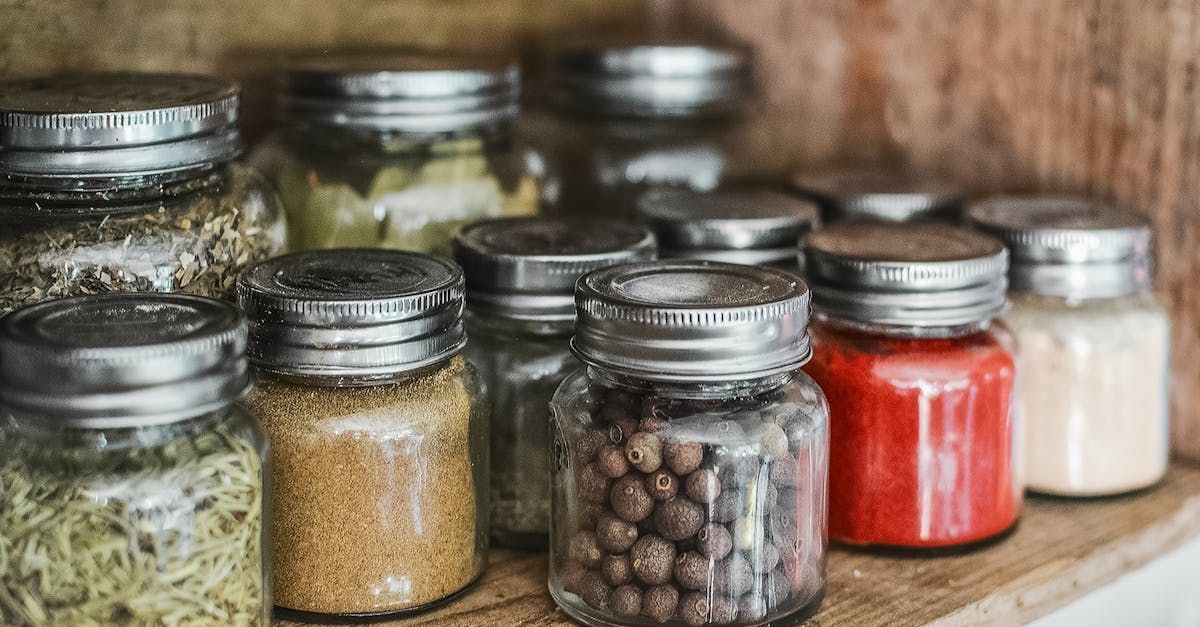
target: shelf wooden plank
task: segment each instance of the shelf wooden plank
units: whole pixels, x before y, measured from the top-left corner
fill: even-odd
[[[1018,528],[1003,541],[962,555],[919,558],[834,549],[829,556],[828,587],[824,603],[812,625],[949,625],[1023,622],[1048,613],[1200,536],[1200,466],[1175,464],[1164,483],[1154,490],[1125,497],[1084,501],[1032,498]],[[491,554],[491,568],[478,586],[452,604],[411,619],[381,624],[458,626],[561,625],[571,624],[545,593],[546,560],[543,554],[524,554],[498,550]],[[299,627],[298,623],[275,620],[275,627]]]

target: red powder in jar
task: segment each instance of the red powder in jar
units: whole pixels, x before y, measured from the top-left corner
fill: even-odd
[[[1015,367],[1008,334],[1002,327],[948,339],[920,339],[889,337],[818,323],[812,329],[813,359],[805,368],[825,392],[829,401],[831,438],[830,456],[829,537],[858,545],[878,544],[905,547],[947,547],[983,540],[1007,530],[1017,519],[1023,496],[1019,483],[1011,407]]]

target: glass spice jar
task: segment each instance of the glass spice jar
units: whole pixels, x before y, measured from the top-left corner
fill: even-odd
[[[680,43],[653,45],[595,45],[566,48],[555,55],[548,69],[546,106],[527,115],[523,124],[543,179],[543,196],[546,209],[552,213],[632,219],[638,196],[648,188],[663,186],[707,191],[731,181],[783,179],[783,165],[772,166],[765,155],[750,156],[759,127],[754,123],[761,108],[755,92],[750,49],[735,46]]]
[[[484,221],[467,226],[455,240],[455,257],[465,271],[467,291],[468,358],[479,367],[487,385],[491,407],[491,535],[498,544],[518,548],[545,548],[550,525],[549,406],[552,395],[563,379],[580,365],[568,349],[575,318],[573,292],[576,280],[588,271],[622,262],[653,259],[656,251],[654,236],[643,227],[610,220],[579,218],[504,218]]]
[[[424,610],[466,589],[484,570],[487,546],[487,425],[482,383],[460,353],[466,340],[463,322],[463,275],[456,265],[423,255],[378,249],[341,249],[290,254],[258,264],[239,279],[238,297],[250,320],[249,356],[258,376],[245,402],[259,415],[272,444],[272,466],[274,597],[279,615],[304,620],[369,618]]]
[[[519,67],[502,59],[431,55],[345,53],[295,59],[285,73],[279,131],[255,152],[255,160],[279,190],[288,215],[292,250],[350,247],[384,247],[448,256],[451,238],[462,225],[481,218],[533,214],[537,211],[538,190],[513,137],[520,85]]]
[[[663,258],[699,259],[780,268],[801,274],[798,245],[805,236],[819,228],[818,210],[815,204],[784,194],[761,189],[726,189],[709,192],[694,192],[683,190],[652,190],[642,195],[637,204],[638,217],[652,229],[662,246],[661,254]]]
[[[827,393],[831,409],[831,452],[829,525],[831,538],[851,544],[920,548],[960,547],[997,536],[1015,525],[1022,503],[1017,426],[1013,417],[1015,361],[1010,333],[993,319],[1005,308],[1007,252],[999,240],[948,225],[853,222],[830,226],[809,238],[805,250],[816,318],[812,328],[814,358],[805,369]]]
[[[286,231],[277,198],[263,178],[234,161],[242,149],[237,129],[238,90],[235,85],[214,78],[188,75],[121,73],[96,73],[21,80],[0,84],[0,312],[55,297],[110,292],[176,292],[232,299],[235,278],[242,269],[281,250]]]
[[[956,224],[960,223],[964,197],[962,190],[949,182],[918,174],[908,169],[888,166],[829,168],[796,173],[792,179],[792,189],[800,196],[811,200],[820,206],[822,219],[828,224],[855,219],[868,219],[897,222],[922,222],[929,221]]]
[[[1016,336],[1021,377],[1018,402],[1024,433],[1026,486],[1034,491],[1063,496],[1106,496],[1144,488],[1161,481],[1169,465],[1169,378],[1170,324],[1167,313],[1151,292],[1151,230],[1147,217],[1083,199],[1044,197],[1001,197],[975,203],[967,216],[975,226],[1006,241],[1013,259],[1009,274],[1012,308],[1003,317]]]
[[[667,261],[619,265],[585,275],[577,286],[578,323],[571,348],[588,365],[564,381],[552,402],[555,428],[550,588],[555,601],[573,617],[589,625],[644,624],[758,624],[798,621],[816,609],[824,593],[828,440],[826,400],[818,386],[798,368],[809,358],[807,288],[789,272],[704,261]]]
[[[8,626],[207,625],[268,625],[270,606],[265,494],[265,441],[255,419],[234,403],[248,383],[245,355],[246,324],[233,304],[195,296],[154,294],[106,294],[55,300],[23,308],[0,321],[0,514],[0,623]]]

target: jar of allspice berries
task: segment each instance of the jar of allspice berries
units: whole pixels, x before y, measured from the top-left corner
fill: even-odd
[[[823,595],[826,545],[827,405],[821,389],[799,369],[811,355],[806,331],[810,297],[806,285],[787,271],[703,261],[664,261],[627,264],[591,272],[580,280],[576,292],[578,320],[571,348],[588,365],[563,382],[552,403],[554,438],[550,591],[559,605],[584,624],[756,625],[781,619],[798,620],[816,609]]]
[[[282,256],[257,265],[239,279],[238,297],[250,321],[249,356],[258,376],[246,402],[259,412],[272,446],[274,598],[279,615],[310,620],[364,618],[422,610],[467,588],[483,572],[486,551],[487,473],[486,415],[481,412],[482,383],[459,354],[464,345],[463,275],[456,265],[419,254],[377,249],[339,249]]]

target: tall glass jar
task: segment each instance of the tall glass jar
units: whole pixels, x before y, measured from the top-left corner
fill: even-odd
[[[466,340],[462,318],[464,277],[456,265],[422,255],[377,249],[344,249],[291,254],[258,264],[239,279],[238,297],[250,320],[249,354],[258,376],[246,402],[260,417],[273,446],[272,465],[274,596],[278,615],[320,622],[410,613],[438,604],[466,589],[484,570],[487,546],[487,426],[482,382],[459,354]]]
[[[528,134],[544,179],[544,199],[548,211],[561,214],[632,218],[637,197],[648,188],[664,186],[707,191],[731,181],[782,178],[782,166],[772,166],[765,156],[748,154],[758,128],[753,122],[760,107],[756,99],[750,50],[726,45],[662,44],[570,47],[559,52],[549,65],[547,107],[526,117]]]
[[[267,446],[255,419],[234,403],[247,384],[244,319],[232,304],[193,296],[109,294],[56,300],[24,308],[0,320],[0,566],[0,624],[12,626],[206,624],[269,626],[270,607],[265,470]]]
[[[463,224],[482,218],[536,213],[538,200],[537,186],[513,137],[521,75],[515,63],[495,59],[428,55],[385,55],[338,54],[296,59],[286,73],[279,132],[256,152],[255,159],[279,191],[288,215],[292,250],[350,247],[384,247],[448,256],[451,238]]]
[[[637,212],[639,218],[649,225],[662,245],[661,257],[666,258],[700,259],[780,268],[797,274],[801,273],[798,245],[802,238],[819,228],[818,207],[810,202],[760,188],[745,188],[698,192],[679,190],[653,190],[644,194],[638,201]]]
[[[455,240],[455,256],[466,274],[468,332],[471,338],[466,354],[479,366],[488,386],[491,411],[491,534],[498,544],[518,548],[545,548],[550,525],[549,404],[555,388],[580,364],[569,352],[569,341],[575,318],[573,291],[576,280],[588,271],[622,262],[652,259],[656,249],[653,235],[642,227],[609,220],[578,218],[512,218],[483,221],[466,227]]]
[[[836,167],[800,172],[793,175],[792,186],[795,193],[820,205],[822,219],[828,224],[849,220],[864,219],[897,222],[938,222],[954,224],[961,223],[964,198],[963,191],[949,182],[918,173],[903,167],[878,165],[874,166]]]
[[[643,624],[763,624],[773,621],[798,621],[817,608],[824,593],[828,448],[827,406],[820,388],[798,368],[809,358],[807,288],[789,272],[710,262],[675,261],[621,265],[587,274],[577,288],[578,321],[572,349],[589,366],[568,377],[555,394],[550,593],[572,617],[590,625]]]
[[[1013,307],[1003,318],[1016,335],[1022,379],[1018,403],[1025,435],[1026,483],[1031,490],[1062,496],[1105,496],[1143,488],[1161,481],[1169,466],[1169,380],[1170,324],[1166,311],[1151,292],[1151,225],[1146,217],[1080,198],[1002,197],[979,202],[970,208],[968,218],[978,227],[1004,239],[1014,257],[1009,276]]]
[[[827,393],[832,411],[830,491],[830,537],[854,545],[883,545],[916,549],[960,547],[998,536],[1015,525],[1022,503],[1018,430],[1014,417],[1015,358],[1010,333],[993,319],[1005,308],[1006,250],[998,240],[955,227],[858,222],[832,226],[808,239],[806,254],[817,320],[812,327],[814,358],[805,369]]]
[[[278,200],[263,178],[232,160],[242,151],[237,128],[238,89],[233,84],[202,76],[158,74],[100,73],[21,80],[0,85],[0,313],[49,298],[108,292],[178,292],[231,299],[236,275],[250,264],[275,254],[284,244],[285,230]]]

